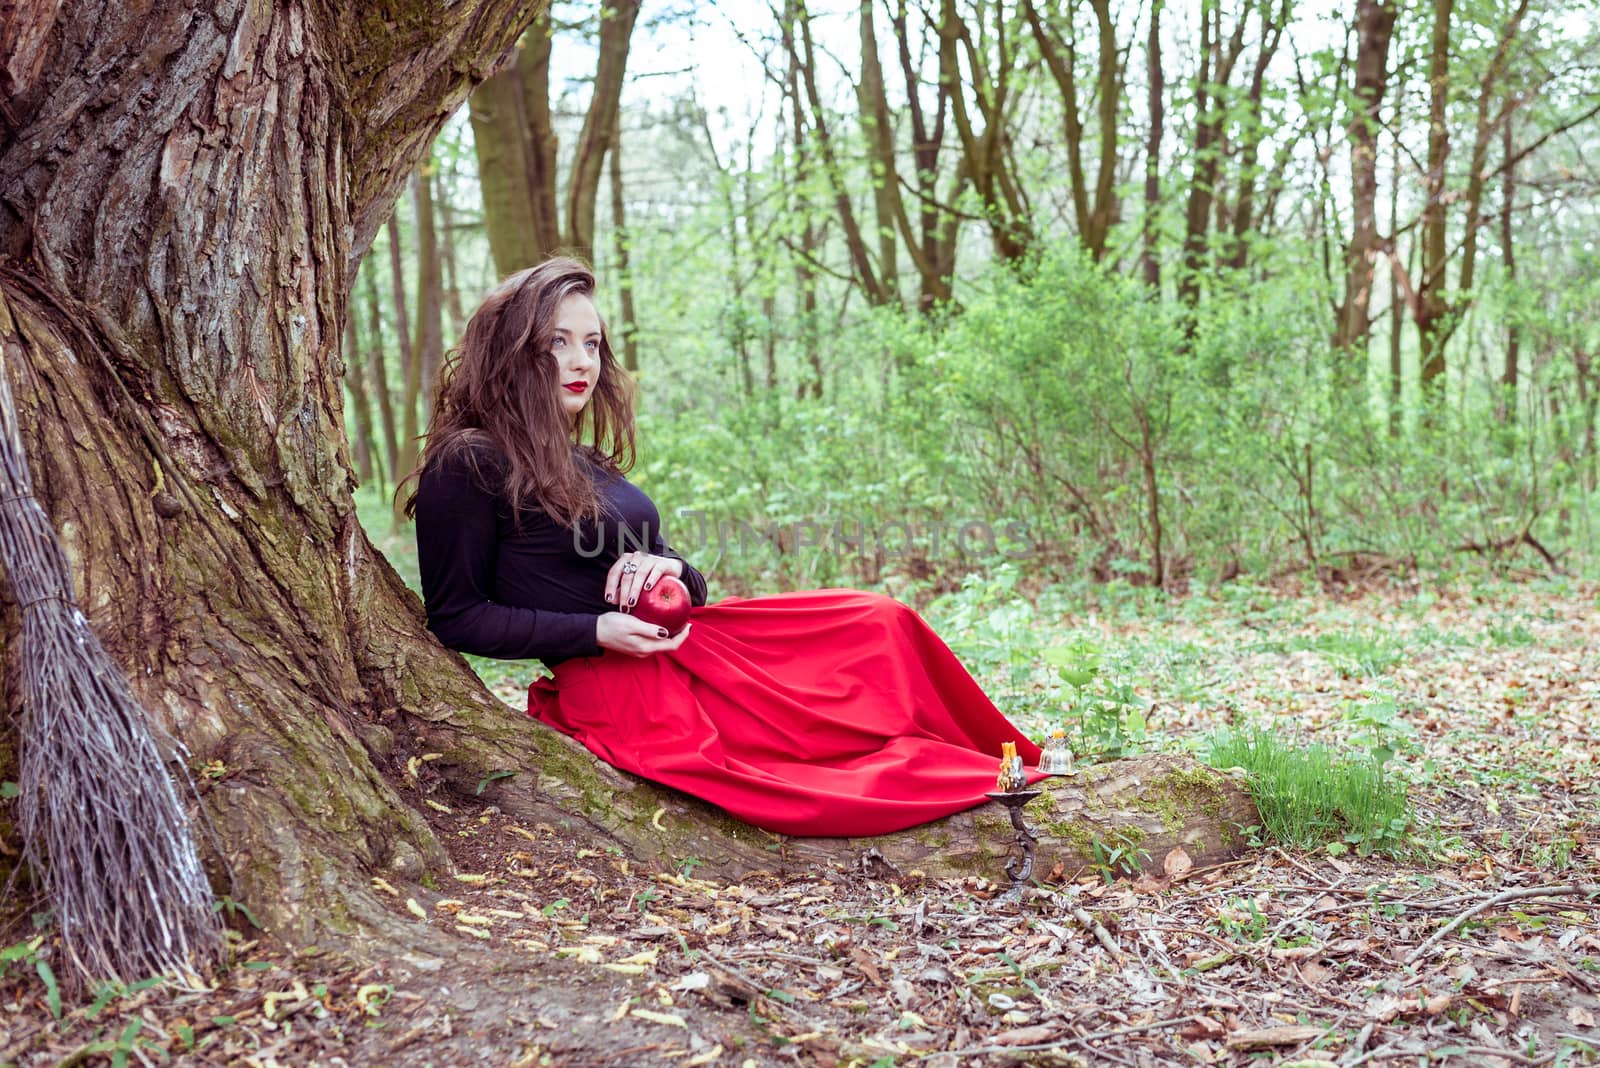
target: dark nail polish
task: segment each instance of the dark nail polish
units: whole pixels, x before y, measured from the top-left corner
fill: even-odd
[[[637,598],[630,598],[627,604],[631,607],[636,604]]]
[[[658,628],[658,636],[663,639],[668,637],[668,631],[664,628]]]
[[[609,593],[605,595],[605,600],[609,603],[614,602],[614,595]]]
[[[652,588],[654,582],[650,582],[645,584],[644,589],[648,591]]]

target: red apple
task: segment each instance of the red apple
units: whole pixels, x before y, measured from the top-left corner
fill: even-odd
[[[670,575],[663,575],[656,580],[653,586],[641,592],[631,612],[638,618],[667,629],[669,636],[676,635],[688,623],[692,606],[689,590],[678,578]]]

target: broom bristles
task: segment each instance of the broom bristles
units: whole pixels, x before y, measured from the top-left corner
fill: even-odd
[[[83,983],[167,975],[197,986],[222,949],[222,924],[183,810],[143,709],[71,597],[70,571],[52,525],[34,497],[3,358],[0,352],[0,563],[23,613],[15,654],[20,665],[21,716],[18,807],[25,861],[40,878],[56,918],[67,958]]]

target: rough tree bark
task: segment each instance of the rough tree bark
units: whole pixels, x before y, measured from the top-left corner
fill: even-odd
[[[537,11],[531,0],[396,6],[161,0],[137,8],[88,1],[20,8],[35,23],[5,40],[47,41],[43,58],[14,46],[0,61],[11,126],[0,146],[0,298],[15,329],[1,337],[39,490],[72,562],[78,599],[145,704],[200,762],[221,761],[221,777],[204,780],[203,813],[221,847],[209,857],[212,878],[278,935],[296,943],[422,951],[438,944],[369,889],[372,874],[414,882],[450,861],[417,811],[425,792],[477,793],[515,815],[563,825],[573,837],[616,840],[647,860],[695,854],[720,873],[774,865],[769,836],[598,764],[575,744],[510,712],[427,633],[418,602],[364,537],[353,507],[342,411],[340,342],[354,268],[445,119],[506,52]],[[1236,811],[1214,776],[1174,791],[1171,813],[1146,788],[1139,802],[1169,825]],[[838,844],[789,843],[799,863],[842,856]]]

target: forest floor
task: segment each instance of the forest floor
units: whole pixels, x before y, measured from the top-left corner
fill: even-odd
[[[195,994],[159,982],[57,1005],[27,960],[8,961],[0,978],[0,1063],[26,1065],[198,1063],[260,1065],[818,1065],[822,1066],[1099,1065],[1526,1065],[1600,1063],[1600,817],[1594,785],[1600,726],[1600,588],[1572,581],[1458,581],[1288,596],[1267,593],[1034,613],[1027,625],[1087,647],[1133,686],[1151,747],[1183,747],[1220,726],[1259,725],[1325,743],[1377,741],[1394,748],[1418,817],[1400,857],[1258,845],[1230,864],[1127,876],[1102,865],[1008,900],[994,881],[933,882],[912,871],[825,870],[797,878],[758,873],[733,884],[696,878],[694,858],[658,871],[548,825],[520,825],[487,806],[429,811],[457,866],[429,893],[373,881],[399,914],[460,937],[456,955],[361,963],[289,954],[267,936],[242,933],[216,989]],[[986,685],[1019,707],[1038,679],[993,665],[979,669]]]

